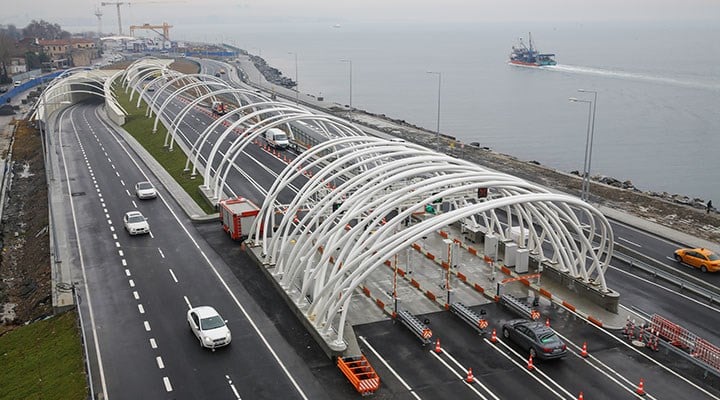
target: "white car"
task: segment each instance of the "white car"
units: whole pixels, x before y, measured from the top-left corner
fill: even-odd
[[[227,323],[212,306],[198,306],[187,311],[187,320],[191,330],[198,339],[202,347],[214,349],[218,347],[229,345],[231,341],[231,333],[226,324]]]
[[[123,219],[124,221],[124,226],[130,235],[144,234],[150,232],[149,225],[146,218],[138,211],[130,211],[125,214]]]
[[[149,199],[157,197],[157,192],[154,186],[150,182],[144,181],[143,182],[139,182],[135,185],[135,189],[136,195],[139,199]]]

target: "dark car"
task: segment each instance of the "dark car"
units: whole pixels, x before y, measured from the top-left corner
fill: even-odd
[[[506,322],[503,326],[502,332],[504,338],[512,341],[522,348],[528,350],[532,358],[553,359],[564,357],[567,352],[567,346],[552,329],[537,321],[532,321],[524,319],[517,319]]]

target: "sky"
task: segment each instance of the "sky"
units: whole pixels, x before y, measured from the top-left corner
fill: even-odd
[[[716,21],[720,22],[720,0],[714,0],[331,0],[140,0],[136,2],[126,1],[120,7],[124,30],[131,24],[160,24],[164,22],[183,25],[231,24],[298,22],[328,22],[345,24],[359,22],[460,23],[507,22],[569,22],[578,23],[604,21]],[[102,10],[103,31],[117,30],[116,6],[100,6],[100,0],[0,0],[0,24],[14,24],[18,27],[23,27],[34,18],[60,24],[64,29],[74,32],[90,27],[97,27],[96,8]]]

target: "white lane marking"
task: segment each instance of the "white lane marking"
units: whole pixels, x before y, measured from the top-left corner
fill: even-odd
[[[163,251],[159,248],[158,249],[158,250],[162,258],[165,258]]]
[[[80,238],[73,198],[70,196],[70,203],[73,225],[83,279],[86,284],[84,286],[93,340],[96,355],[100,378],[101,389],[104,394],[108,392],[104,371],[104,367],[100,350],[91,297],[85,266],[82,249],[82,242]],[[74,113],[76,107],[72,107],[62,111],[58,132],[59,147],[62,161],[65,166],[66,185],[68,193],[72,193],[71,188],[68,170],[63,148],[62,121],[69,109],[71,116],[69,119],[75,131],[75,136],[78,142],[80,141],[72,114]],[[80,317],[81,329],[84,330],[82,312],[79,312]],[[86,356],[87,363],[90,364],[89,356]],[[92,381],[92,374],[90,371],[89,376],[90,381]],[[91,387],[90,393],[91,397],[93,396],[93,391]]]
[[[148,321],[145,321],[143,322],[145,330],[147,331],[151,331],[150,325]]]
[[[217,269],[208,257],[201,249],[198,243],[182,223],[177,215],[164,198],[160,196],[159,197],[168,211],[173,217],[186,236],[195,246],[200,252],[208,266],[212,269],[213,273],[241,312],[263,343],[263,344],[298,393],[304,400],[309,400],[307,396],[302,389],[288,368],[270,344],[248,312],[223,278]],[[116,141],[143,176],[148,180],[150,180],[148,176],[144,173],[138,162],[130,153],[123,143],[117,136],[114,131],[110,126],[100,119],[100,121],[103,125],[113,136]]]
[[[431,354],[447,368],[451,372],[460,380],[464,380],[465,378],[446,362],[442,359],[432,350],[428,351]],[[489,400],[485,396],[481,394],[478,390],[466,382],[468,388],[474,391],[476,395],[485,400]],[[475,382],[479,382],[477,379]]]
[[[638,397],[635,391],[635,387],[636,383],[632,382],[619,372],[607,365],[591,354],[588,354],[587,358],[585,358],[572,349],[568,349],[571,353],[582,360],[583,359],[588,364],[614,382],[621,388],[627,391],[632,395]],[[567,345],[568,343],[578,350],[581,350],[582,347],[574,343],[554,329],[553,330]],[[597,365],[596,365],[588,360],[593,360],[608,371],[612,372],[616,376],[625,382],[629,386],[626,386]],[[649,398],[653,398],[651,395]]]
[[[483,340],[499,353],[505,357],[511,362],[521,369],[522,371],[530,376],[560,399],[564,399],[565,397],[556,391],[547,384],[541,380],[538,376],[534,375],[531,371],[527,370],[526,366],[522,365],[515,360],[509,355],[502,351],[499,347],[494,344],[488,339],[484,338]],[[501,342],[498,337],[498,343],[502,343]],[[573,395],[569,397],[574,398]]]
[[[98,193],[98,197],[102,200],[103,196],[102,193]]]
[[[720,308],[713,307],[712,305],[706,304],[682,293],[676,291],[672,289],[638,276],[614,266],[610,265],[610,267],[622,273],[651,285],[652,285],[690,301],[716,312],[720,313]]]
[[[138,208],[137,205],[133,199],[132,202],[134,208]]]
[[[151,338],[149,339],[150,343],[152,349],[157,349],[157,347],[158,347],[155,339],[153,338]]]
[[[152,231],[150,231],[148,232],[150,237],[154,239],[154,234],[153,236]]]
[[[138,292],[137,291],[133,291],[133,295],[136,300],[139,300],[140,297]]]
[[[108,213],[107,212],[105,215],[106,219],[108,219],[109,221],[110,217]]]
[[[168,377],[163,377],[163,381],[167,392],[172,392],[172,386]]]
[[[186,297],[188,296],[183,296],[184,299],[188,307],[189,310],[190,308],[191,310],[192,306],[188,298]]]
[[[178,280],[175,275],[172,269],[169,269],[169,271],[175,283],[178,283]]]
[[[110,231],[113,232],[115,231],[115,228],[112,226],[110,226]]]
[[[114,240],[117,240],[118,238],[117,234],[113,233],[113,235],[112,235]]]
[[[164,369],[165,367],[161,357],[159,356],[157,356],[156,359],[157,364],[159,369]]]
[[[120,248],[121,247],[119,242],[115,242],[116,248]]]
[[[126,276],[129,277],[131,276],[131,273],[129,269],[125,269]]]
[[[394,376],[409,392],[409,393],[413,395],[416,399],[421,400],[417,393],[415,393],[413,389],[406,382],[388,363],[370,344],[362,335],[358,337],[367,347],[384,365]]]
[[[130,279],[129,282],[130,287],[135,287],[135,285],[134,280]]]
[[[112,220],[108,219],[107,222],[109,225],[112,225]]]
[[[99,185],[96,183],[95,182],[94,187],[97,189],[99,189]]]
[[[115,172],[117,177],[120,177],[120,175],[118,171]]]
[[[236,399],[241,399],[241,398],[235,386],[229,376],[230,375],[225,375],[225,377],[231,389],[236,397]]]
[[[442,349],[442,353],[445,355],[463,371],[467,371],[467,368],[466,368],[462,365],[453,357],[452,357],[450,353],[444,349]],[[474,381],[480,386],[491,396],[496,400],[500,400],[491,390],[484,385],[479,380],[475,379]],[[431,350],[432,353],[435,354],[434,351]]]
[[[118,250],[119,255],[120,257],[124,257],[124,255],[123,250]]]
[[[115,170],[116,168],[113,163],[112,165],[111,163],[111,167]]]
[[[641,245],[626,239],[621,237],[618,237],[618,240],[621,240],[625,242],[635,246],[639,248],[643,248],[642,247]]]
[[[121,179],[120,181],[123,186],[125,186],[125,182]]]
[[[122,266],[125,266],[123,267],[127,266],[127,262],[126,259],[122,258],[124,259],[121,259],[121,262]]]
[[[99,193],[102,191],[98,188],[96,188],[96,192]]]
[[[141,314],[144,314],[145,313],[144,306],[143,308],[142,304],[138,304],[138,309]]]
[[[126,189],[126,192],[128,196],[132,197],[131,192],[130,194],[129,190]]]

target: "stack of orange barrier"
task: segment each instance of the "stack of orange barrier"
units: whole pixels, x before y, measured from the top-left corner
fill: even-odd
[[[379,387],[380,383],[380,379],[364,355],[354,357],[337,357],[337,364],[338,367],[361,395],[366,395],[374,393]]]

